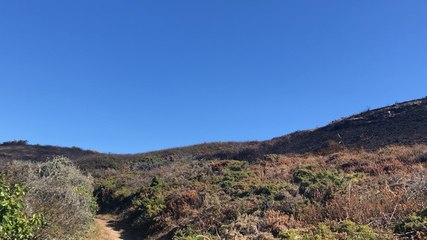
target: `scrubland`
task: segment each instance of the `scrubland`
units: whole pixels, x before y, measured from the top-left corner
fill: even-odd
[[[147,157],[135,162],[118,165],[113,168],[96,169],[85,166],[87,171],[91,171],[97,176],[95,192],[100,207],[100,211],[117,214],[129,230],[142,238],[207,239],[324,239],[424,239],[426,235],[427,179],[427,146],[422,145],[414,146],[388,146],[375,151],[355,150],[341,150],[333,153],[323,154],[280,155],[270,154],[257,161],[219,160],[190,160],[186,159],[168,160]]]

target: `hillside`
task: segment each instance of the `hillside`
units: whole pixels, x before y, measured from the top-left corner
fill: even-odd
[[[228,159],[255,160],[271,153],[282,154],[317,152],[317,153],[334,151],[341,148],[374,150],[391,144],[400,145],[427,144],[427,98],[422,98],[368,111],[335,121],[326,126],[311,130],[301,131],[264,141],[240,142],[221,142],[200,144],[186,147],[176,148],[140,154],[104,154],[73,147],[75,148],[21,144],[0,144],[0,160],[10,160],[15,159],[39,161],[55,155],[62,155],[74,160],[90,156],[112,156],[125,159],[134,158],[138,159],[145,156],[157,156],[163,158],[179,158],[184,157],[202,159]]]
[[[263,142],[257,147],[250,151],[244,151],[227,157],[227,158],[244,159],[262,156],[269,153],[282,154],[315,152],[319,153],[326,152],[332,152],[340,148],[375,150],[388,145],[409,145],[427,143],[427,98],[395,104],[391,106],[368,111],[335,121],[328,125],[320,128],[311,130],[298,132]]]
[[[16,143],[10,142],[6,142],[0,145],[0,160],[24,160],[39,161],[43,161],[56,155],[61,155],[66,156],[71,159],[77,159],[86,156],[90,155],[99,154],[97,152],[88,150],[83,150],[79,148],[75,147],[70,148],[64,147],[52,146],[34,145],[26,144],[24,141]]]

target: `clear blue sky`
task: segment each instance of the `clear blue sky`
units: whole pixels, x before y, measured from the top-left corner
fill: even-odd
[[[81,147],[105,152],[130,153],[214,141],[264,140],[298,130],[320,127],[335,119],[365,110],[427,95],[427,0],[366,0],[356,1],[280,0],[262,1],[242,0],[116,1],[106,0],[38,1],[0,1],[0,141],[26,139],[33,143]]]

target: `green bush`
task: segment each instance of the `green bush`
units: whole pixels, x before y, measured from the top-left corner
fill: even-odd
[[[312,165],[305,166],[299,167],[294,171],[293,176],[293,182],[299,184],[299,193],[303,195],[309,199],[315,201],[325,201],[329,200],[336,191],[343,188],[351,181],[358,181],[364,176],[360,174],[349,174],[344,172],[340,170],[326,170],[314,172]]]
[[[249,177],[250,175],[249,171],[245,170],[247,169],[247,164],[246,162],[238,161],[232,161],[226,166],[225,171],[223,181],[231,181],[233,182],[242,180]]]
[[[345,237],[345,239],[352,239],[357,240],[355,239],[366,240],[374,240],[379,239],[379,237],[372,228],[369,227],[365,225],[359,225],[351,221],[348,220],[341,223],[334,227],[335,232],[342,233]]]
[[[223,188],[226,193],[232,194],[235,192],[233,188],[238,185],[238,188],[241,184],[242,186],[241,181],[249,177],[250,177],[250,172],[246,170],[247,166],[247,162],[237,161],[230,161],[224,168],[222,171],[223,176],[220,182],[221,187]]]
[[[427,208],[417,213],[413,214],[412,214],[400,223],[395,226],[395,232],[399,234],[403,235],[407,237],[411,237],[419,235],[427,236]]]
[[[42,215],[40,213],[26,214],[24,207],[24,198],[26,189],[24,185],[15,184],[14,186],[8,186],[3,179],[0,179],[0,239],[21,240],[31,239],[35,237],[35,232],[42,227],[43,221]]]
[[[351,221],[343,221],[345,222],[337,223],[332,222],[328,223],[322,223],[318,224],[316,228],[310,231],[302,229],[291,229],[284,231],[279,234],[279,238],[285,240],[295,240],[299,239],[306,240],[339,240],[337,239],[346,240],[375,240],[388,239],[387,236],[382,236],[378,234],[371,228],[365,225],[359,225]]]
[[[253,190],[253,192],[257,195],[262,195],[270,197],[273,196],[273,197],[280,193],[283,190],[285,190],[291,187],[291,186],[289,183],[285,182],[280,182],[276,183],[270,183],[254,185],[252,186]]]
[[[148,224],[153,221],[156,216],[159,215],[166,206],[165,203],[164,196],[162,195],[164,184],[162,180],[156,177],[152,181],[151,185],[147,187],[143,187],[136,195],[132,200],[132,204],[136,209],[136,213],[137,217],[135,224],[138,225],[143,225]]]
[[[177,231],[174,236],[173,239],[174,240],[201,240],[212,239],[208,236],[206,236],[198,233],[194,231],[191,228],[187,227],[189,228],[184,228]]]

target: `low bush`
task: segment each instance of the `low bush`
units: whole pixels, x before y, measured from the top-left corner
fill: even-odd
[[[316,213],[322,215],[317,218],[320,219],[325,218],[340,221],[347,219],[363,224],[368,224],[373,227],[380,228],[393,228],[395,224],[403,219],[409,214],[418,210],[426,207],[427,199],[427,179],[424,171],[418,172],[414,171],[410,174],[395,174],[391,176],[385,176],[377,177],[357,184],[353,184],[341,191],[336,192],[332,199],[328,201],[325,205],[321,206],[316,210],[305,214],[305,218],[312,219],[316,217]]]
[[[313,229],[291,229],[283,231],[279,234],[280,239],[287,240],[295,240],[299,239],[308,240],[379,240],[392,239],[392,236],[386,236],[383,234],[377,233],[371,228],[365,225],[359,225],[351,221],[344,221],[340,223],[332,222],[320,223]]]
[[[83,175],[67,158],[61,157],[56,157],[47,162],[36,164],[28,164],[26,178],[25,180],[28,186],[28,192],[26,196],[27,210],[31,212],[37,209],[41,211],[45,218],[47,226],[40,231],[38,237],[41,239],[77,239],[81,238],[86,234],[93,222],[94,216],[97,210],[97,205],[93,195],[93,182],[91,177]]]
[[[96,197],[99,208],[99,213],[105,213],[109,212],[110,213],[115,212],[124,207],[126,201],[131,198],[133,193],[126,184],[126,183],[123,179],[119,179],[115,177],[110,177],[103,180],[95,187],[94,192],[94,196]]]
[[[274,197],[278,198],[279,197],[278,194],[285,190],[289,189],[292,187],[291,184],[290,184],[286,182],[280,182],[276,183],[269,183],[254,185],[252,187],[254,194],[259,195],[263,195],[269,197]]]
[[[172,240],[210,240],[211,238],[207,235],[200,234],[194,231],[190,228],[185,228],[178,230],[175,234]]]
[[[294,228],[299,226],[300,222],[291,215],[284,214],[278,211],[272,210],[268,210],[263,213],[263,217],[260,226],[261,224],[261,229],[272,233],[272,234],[277,236],[279,233],[285,229]]]
[[[140,227],[147,227],[155,222],[155,218],[166,208],[164,197],[162,192],[164,185],[163,181],[155,176],[152,181],[151,185],[147,187],[143,187],[134,197],[132,200],[132,205],[135,210],[132,217],[133,219],[133,227],[137,228]]]
[[[236,195],[240,195],[242,191],[239,191],[243,186],[241,181],[249,177],[251,173],[247,170],[248,162],[238,161],[226,161],[219,164],[212,165],[213,170],[222,176],[221,180],[219,182],[224,191],[230,194]]]
[[[308,165],[299,167],[294,171],[293,176],[293,182],[299,185],[299,193],[303,195],[309,199],[313,201],[324,202],[332,198],[333,194],[347,185],[351,181],[356,181],[360,180],[363,175],[355,173],[351,174],[346,173],[340,170],[330,170],[314,171],[313,166]]]
[[[423,239],[427,238],[427,208],[417,213],[413,214],[412,214],[400,223],[396,225],[395,230],[395,232],[401,235],[402,236],[407,237],[413,239]]]

